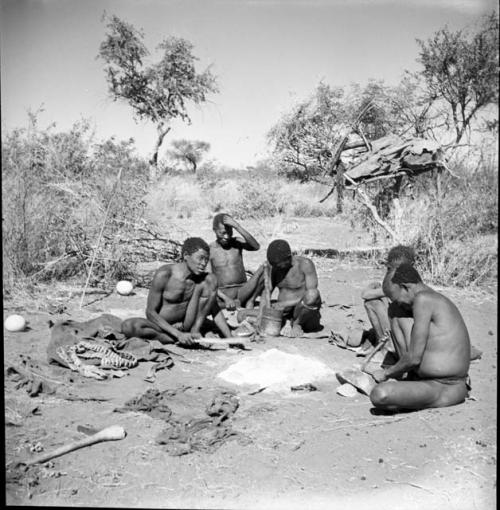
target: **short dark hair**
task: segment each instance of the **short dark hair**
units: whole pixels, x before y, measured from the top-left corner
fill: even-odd
[[[278,239],[272,241],[269,245],[267,249],[267,258],[270,264],[274,265],[275,264],[285,260],[288,258],[291,258],[292,254],[291,249],[289,244],[286,240]]]
[[[398,245],[390,249],[387,258],[387,263],[391,263],[398,260],[411,265],[414,265],[415,261],[415,252],[413,248],[409,246]]]
[[[202,249],[209,253],[209,246],[202,238],[198,237],[190,237],[185,240],[182,246],[181,254],[182,256],[186,255],[190,255],[194,253],[200,249]]]
[[[396,284],[417,283],[422,283],[422,280],[417,270],[412,265],[407,263],[403,263],[396,269],[391,281]]]
[[[225,215],[225,213],[218,213],[213,217],[213,221],[212,226],[214,230],[221,224],[223,224],[223,218]]]

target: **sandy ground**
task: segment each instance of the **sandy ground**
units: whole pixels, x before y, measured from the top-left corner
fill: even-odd
[[[7,467],[34,454],[29,451],[38,443],[45,452],[84,436],[75,427],[86,424],[99,429],[117,423],[125,428],[128,436],[121,441],[102,443],[54,459],[49,467],[34,467],[17,482],[9,482],[12,471],[7,469],[6,503],[10,505],[99,506],[111,507],[317,509],[343,508],[356,509],[424,509],[483,510],[496,508],[496,407],[497,347],[496,300],[491,296],[444,288],[462,311],[475,346],[484,351],[482,359],[471,364],[472,397],[460,406],[389,416],[374,415],[368,398],[361,394],[349,399],[334,392],[339,383],[334,379],[316,383],[318,392],[275,394],[266,392],[250,395],[238,387],[240,406],[233,418],[233,427],[241,434],[210,454],[199,452],[172,458],[153,440],[163,427],[161,421],[139,413],[114,413],[128,398],[143,394],[148,388],[174,389],[188,383],[194,390],[172,400],[172,409],[200,415],[216,389],[225,386],[215,375],[240,359],[274,347],[323,361],[337,371],[363,361],[352,352],[330,345],[327,339],[269,339],[264,343],[252,344],[252,350],[184,351],[189,364],[177,361],[173,369],[159,372],[153,385],[142,380],[151,363],[142,363],[124,378],[98,382],[46,364],[46,348],[49,341],[48,319],[87,319],[106,312],[128,315],[145,309],[146,290],[137,288],[134,296],[88,296],[83,310],[79,310],[79,294],[69,295],[61,286],[60,295],[65,297],[68,313],[53,315],[42,312],[30,313],[4,305],[4,314],[24,312],[32,329],[21,333],[4,333],[4,364],[15,362],[22,353],[37,362],[58,392],[31,398],[7,380],[5,384],[5,407],[25,415],[17,426],[5,426]],[[380,279],[381,269],[343,264],[330,260],[316,259],[324,303],[323,322],[326,331],[349,328],[355,336],[368,327],[359,294],[366,279]],[[89,400],[72,401],[70,395]],[[342,309],[336,304],[352,305]]]

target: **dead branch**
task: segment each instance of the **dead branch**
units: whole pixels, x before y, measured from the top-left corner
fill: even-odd
[[[407,173],[405,170],[401,170],[401,171],[394,173],[386,175],[375,176],[375,177],[367,179],[363,181],[363,184],[380,180],[388,179],[393,178],[400,176],[407,175]],[[346,186],[346,189],[357,189],[352,186]]]
[[[394,243],[397,243],[397,235],[389,225],[380,217],[376,208],[364,191],[359,187],[353,179],[346,174],[343,176],[352,183],[353,187],[359,195],[363,200],[364,204],[371,212],[373,217],[378,224],[388,232],[392,239]]]
[[[386,424],[392,424],[403,420],[408,418],[408,415],[404,415],[398,417],[387,420],[379,420],[371,421],[363,423],[350,423],[341,426],[328,429],[322,429],[321,432],[328,432],[335,431],[340,429],[349,428],[355,428],[385,425]]]
[[[109,212],[111,207],[112,201],[120,180],[122,172],[122,167],[120,167],[114,188],[109,200],[105,215],[103,221],[97,242],[94,250],[92,259],[84,289],[82,295],[80,303],[80,309],[82,309],[82,306],[85,295],[85,293],[89,283],[95,259],[102,237]]]
[[[322,203],[333,194],[337,184],[335,181],[332,187],[329,192],[328,192],[326,196],[319,200],[319,203]]]

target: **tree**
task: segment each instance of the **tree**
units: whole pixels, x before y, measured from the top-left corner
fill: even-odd
[[[182,139],[173,141],[172,144],[173,149],[167,152],[175,161],[186,162],[192,166],[192,170],[195,175],[198,163],[200,162],[203,157],[210,149],[210,144],[203,141],[193,141]]]
[[[149,120],[155,124],[158,134],[150,162],[150,179],[156,180],[159,150],[165,137],[170,130],[172,119],[180,119],[189,123],[190,119],[186,105],[187,101],[197,104],[205,102],[208,94],[217,92],[216,79],[209,68],[198,74],[195,68],[195,61],[199,59],[192,54],[193,45],[183,38],[169,37],[165,39],[156,48],[163,53],[159,62],[146,65],[145,60],[150,54],[143,42],[144,35],[130,24],[123,21],[116,16],[111,16],[107,25],[108,31],[104,40],[100,45],[99,56],[106,63],[105,70],[111,96],[115,100],[125,100],[132,108],[136,117],[141,120]]]
[[[345,107],[344,92],[343,88],[333,88],[321,82],[312,95],[307,99],[301,102],[289,113],[283,116],[277,124],[268,132],[268,140],[273,146],[273,152],[282,172],[289,177],[298,179],[304,182],[315,178],[329,171],[329,163],[336,146],[346,131],[348,114]]]
[[[498,42],[499,20],[497,14],[492,14],[483,20],[478,30],[473,34],[462,31],[451,32],[446,28],[440,30],[431,38],[426,41],[416,39],[421,49],[418,61],[423,65],[423,76],[431,95],[446,102],[455,134],[455,144],[458,144],[480,110],[491,104],[498,102],[498,73],[499,63]]]

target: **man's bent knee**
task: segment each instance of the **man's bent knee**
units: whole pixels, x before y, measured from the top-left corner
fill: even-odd
[[[383,308],[384,310],[387,308],[384,302],[381,298],[378,299],[364,300],[363,305],[364,303],[364,308],[367,310],[371,310],[375,312]]]
[[[392,392],[391,391],[391,387],[393,383],[389,382],[387,383],[380,383],[376,385],[373,389],[370,394],[370,399],[372,403],[375,407],[385,407],[390,404],[391,396]]]
[[[126,337],[130,337],[134,336],[135,330],[135,320],[133,319],[127,319],[122,322],[121,327],[121,331]]]
[[[320,297],[319,290],[317,289],[311,289],[307,290],[302,300],[303,303],[308,306],[319,306],[320,304]]]

